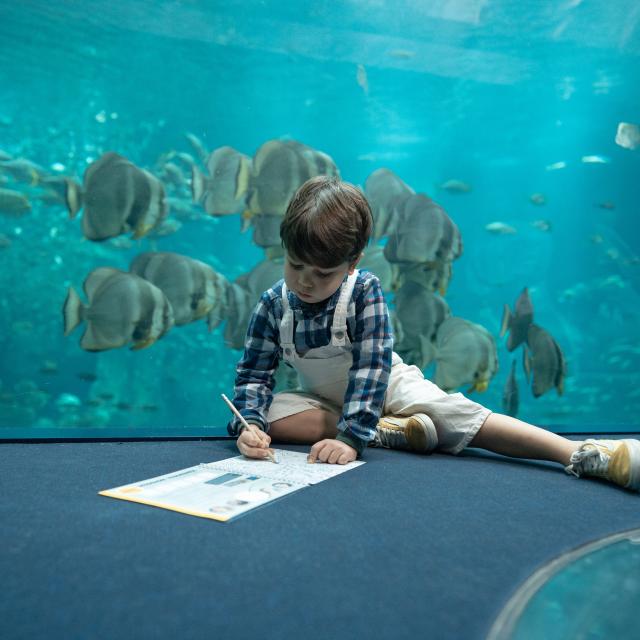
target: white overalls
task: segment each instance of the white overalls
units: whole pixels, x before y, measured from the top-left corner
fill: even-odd
[[[288,301],[286,284],[282,286],[283,317],[280,326],[280,341],[283,351],[283,359],[297,371],[300,389],[275,393],[267,417],[268,423],[311,409],[322,409],[341,416],[352,360],[351,344],[347,332],[348,309],[358,274],[356,269],[344,283],[337,303],[331,328],[331,340],[326,346],[310,349],[302,356],[297,353],[294,342],[294,314]],[[416,413],[425,413],[434,421],[438,435],[438,450],[457,454],[469,444],[490,412],[484,407],[468,399],[460,393],[448,394],[426,379],[418,367],[405,364],[397,353],[393,352],[391,373],[385,397],[382,415],[410,415]]]

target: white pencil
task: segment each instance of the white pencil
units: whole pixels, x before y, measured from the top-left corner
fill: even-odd
[[[249,425],[244,418],[223,392],[221,396],[230,409],[238,418],[241,422],[245,428],[249,428]],[[278,464],[277,460],[272,452],[268,449],[267,451],[268,457],[272,462]]]

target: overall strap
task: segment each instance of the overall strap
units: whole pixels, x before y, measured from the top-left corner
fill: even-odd
[[[332,335],[331,344],[335,346],[345,346],[347,339],[347,318],[348,308],[352,295],[355,283],[357,279],[359,271],[354,269],[354,272],[350,275],[342,286],[342,290],[336,306],[331,331]]]

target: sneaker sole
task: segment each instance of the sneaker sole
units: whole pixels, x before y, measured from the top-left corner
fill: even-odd
[[[406,429],[406,438],[412,450],[424,453],[430,453],[437,445],[437,433],[435,427],[429,418],[424,419],[419,415],[413,415],[411,420],[408,421]]]
[[[629,482],[626,486],[626,488],[637,490],[640,490],[640,441],[632,439],[626,439],[622,441],[625,443],[629,458],[629,467],[630,473]]]

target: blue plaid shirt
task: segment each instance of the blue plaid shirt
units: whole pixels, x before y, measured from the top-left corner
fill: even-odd
[[[352,346],[353,359],[341,417],[338,422],[338,438],[353,447],[360,453],[374,437],[388,383],[392,356],[392,338],[388,310],[379,280],[374,274],[361,269],[356,280],[347,315],[347,330]],[[245,420],[258,424],[263,431],[268,431],[267,413],[272,401],[276,370],[283,357],[279,330],[283,315],[282,294],[283,279],[262,294],[249,323],[244,353],[236,368],[234,403]],[[330,342],[333,317],[342,286],[327,301],[311,304],[303,302],[293,292],[287,291],[289,304],[294,314],[295,325],[294,340],[297,352],[303,356],[308,349],[326,346]],[[235,417],[228,425],[228,433],[236,436],[241,422]]]

